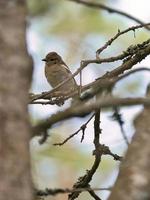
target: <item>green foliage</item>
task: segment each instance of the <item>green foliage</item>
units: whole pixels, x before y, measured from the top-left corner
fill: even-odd
[[[52,1],[46,0],[41,1],[33,0],[28,0],[28,5],[29,11],[32,16],[41,16],[42,18],[42,22],[40,18],[39,21],[39,26],[40,24],[44,27],[42,27],[43,32],[47,33],[48,35],[51,34],[58,34],[60,35],[65,34],[69,35],[70,34],[76,34],[76,33],[84,35],[85,34],[89,34],[90,32],[97,33],[104,32],[105,30],[109,30],[109,33],[114,30],[114,26],[111,20],[106,19],[104,15],[100,14],[103,12],[101,10],[93,9],[68,1],[56,1],[50,0]],[[43,19],[44,16],[44,21]]]
[[[28,0],[27,2],[28,8],[30,15],[35,16],[44,14],[49,8],[49,0],[45,0],[39,1],[41,0]]]

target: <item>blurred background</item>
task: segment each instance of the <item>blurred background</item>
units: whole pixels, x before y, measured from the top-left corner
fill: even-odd
[[[31,92],[36,93],[40,93],[51,89],[50,85],[48,84],[44,75],[44,63],[41,61],[49,51],[55,51],[59,53],[73,72],[78,68],[82,59],[91,59],[95,58],[95,51],[99,48],[109,39],[117,33],[118,29],[122,30],[136,24],[127,18],[116,14],[111,14],[105,11],[96,9],[92,9],[67,0],[28,0],[28,5],[29,15],[27,20],[28,24],[27,35],[27,39],[28,51],[32,56],[34,63],[34,68],[33,79],[31,88]],[[87,121],[90,116],[83,118],[76,118],[58,123],[49,130],[50,137],[44,145],[39,144],[40,137],[33,138],[30,143],[32,171],[34,184],[37,189],[54,188],[71,188],[76,181],[78,177],[84,175],[85,171],[91,167],[94,159],[92,153],[94,148],[93,143],[93,120],[87,126],[84,142],[80,143],[82,133],[80,133],[62,146],[53,146],[54,143],[62,142],[65,138],[79,129],[81,125]],[[124,141],[118,123],[111,118],[113,113],[111,109],[102,110],[101,119],[101,126],[102,130],[101,139],[101,143],[109,146],[112,152],[122,156],[126,153],[127,146]],[[113,92],[114,95],[122,97],[133,97],[144,96],[147,85],[149,82],[150,74],[147,72],[139,72],[125,79],[117,84]],[[145,22],[150,22],[150,11],[149,13],[150,2],[146,0],[139,1],[135,0],[96,0],[92,2],[99,2],[126,12]],[[119,162],[114,161],[110,156],[103,156],[101,164],[91,183],[91,187],[108,187],[113,185],[118,173]],[[130,32],[122,36],[116,41],[107,50],[102,53],[101,58],[117,55],[131,45],[141,42],[149,38],[149,32],[145,29],[139,29],[134,33]],[[40,120],[50,116],[58,111],[67,108],[70,102],[68,100],[63,107],[47,105],[30,105],[29,108],[30,117],[32,124],[38,123]],[[98,65],[94,64],[88,66],[83,72],[83,83],[86,84],[91,82],[102,75],[106,72],[120,65],[120,62],[119,62]],[[142,108],[141,106],[135,106],[131,108],[124,108],[120,109],[124,123],[124,128],[130,142],[134,133],[133,121],[135,116],[139,113]],[[134,67],[149,67],[150,59],[147,58]],[[109,192],[106,191],[97,192],[103,200],[108,198]],[[85,192],[80,195],[79,199],[91,199],[88,193]],[[55,197],[48,197],[45,199],[66,199],[66,195],[59,195]],[[76,80],[79,84],[79,78],[77,75]]]

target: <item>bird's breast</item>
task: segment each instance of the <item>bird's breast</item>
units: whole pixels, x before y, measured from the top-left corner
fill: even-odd
[[[64,67],[61,65],[55,64],[53,65],[49,65],[51,66],[47,65],[45,67],[45,75],[47,79],[47,80],[52,87],[55,87],[62,82],[68,78],[71,74],[71,72],[67,69],[66,69],[65,65]],[[73,80],[75,79],[72,79],[66,83],[66,84],[59,89],[63,90],[67,90],[68,91],[73,89],[76,85],[75,81]]]

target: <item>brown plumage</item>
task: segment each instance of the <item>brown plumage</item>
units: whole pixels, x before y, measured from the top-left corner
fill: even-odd
[[[42,60],[45,61],[45,75],[49,84],[54,88],[55,87],[59,84],[65,80],[72,74],[68,67],[62,59],[60,55],[59,55],[55,52],[51,52],[46,55],[46,57]],[[78,86],[74,78],[73,78],[70,80],[57,90],[63,93],[69,93],[75,90]]]

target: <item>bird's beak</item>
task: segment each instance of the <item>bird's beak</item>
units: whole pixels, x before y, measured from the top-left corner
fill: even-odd
[[[43,59],[41,60],[46,62],[46,58]]]

